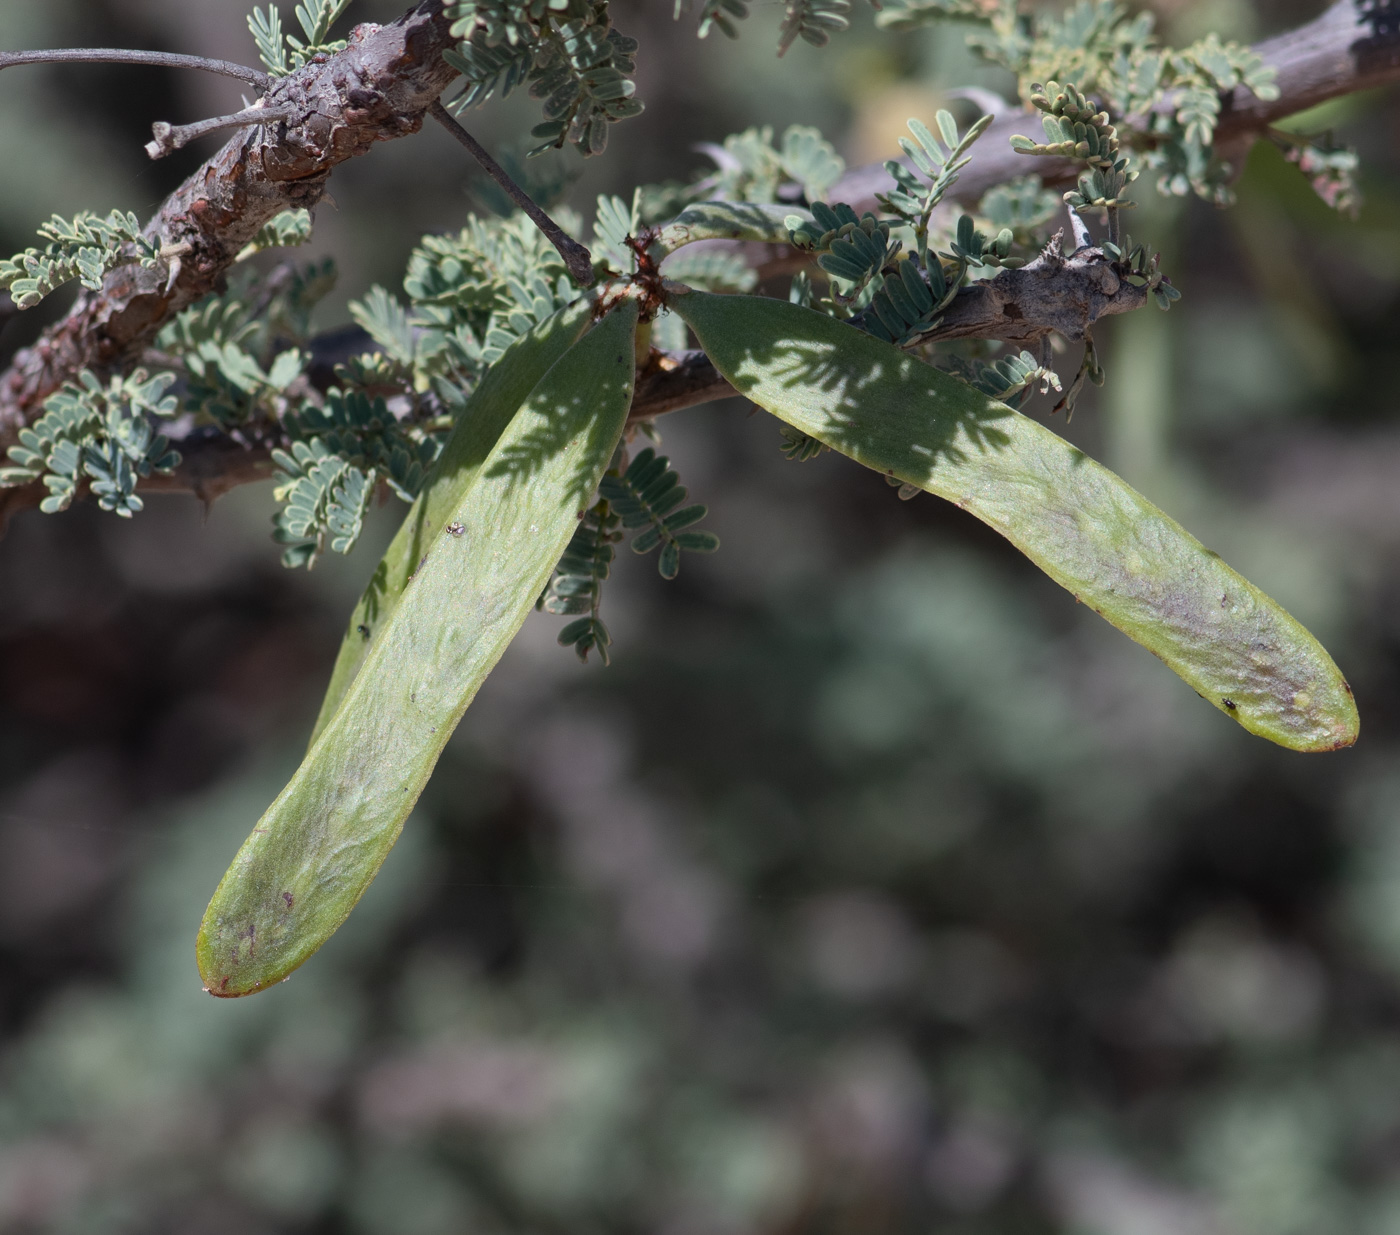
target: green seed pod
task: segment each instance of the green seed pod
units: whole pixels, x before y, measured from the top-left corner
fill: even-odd
[[[515,342],[488,369],[464,407],[438,460],[352,614],[311,739],[312,745],[333,716],[378,635],[387,624],[420,560],[451,520],[449,516],[475,480],[485,460],[538,380],[578,339],[589,322],[593,304],[579,300],[542,322]]]
[[[629,300],[608,315],[548,369],[504,432],[419,566],[342,702],[291,780],[239,851],[207,909],[196,946],[200,972],[211,995],[230,997],[252,994],[281,980],[310,957],[343,922],[379,869],[463,712],[524,621],[553,571],[620,440],[632,398],[637,305]]]
[[[1319,642],[1283,609],[1115,475],[1056,434],[899,349],[813,311],[771,299],[690,292],[673,297],[670,307],[691,326],[712,362],[741,394],[808,435],[882,473],[952,501],[1004,535],[1054,580],[1165,662],[1203,697],[1254,733],[1301,752],[1332,750],[1354,743],[1360,724],[1350,688]]]

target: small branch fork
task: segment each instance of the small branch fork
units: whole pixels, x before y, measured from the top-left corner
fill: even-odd
[[[237,113],[182,126],[173,126],[165,122],[156,122],[153,126],[153,140],[145,148],[152,160],[160,159],[182,148],[191,141],[210,133],[231,129],[289,121],[293,117],[290,110],[264,107],[260,102]]]
[[[590,252],[585,246],[568,236],[546,212],[538,206],[487,151],[450,114],[439,100],[429,110],[429,114],[453,136],[550,241],[560,255],[571,276],[580,287],[590,287],[596,281]]]
[[[192,69],[234,78],[252,86],[262,95],[270,89],[273,78],[258,69],[223,60],[142,50],[79,48],[0,53],[0,70],[20,65],[47,63],[107,63]],[[160,120],[153,125],[154,140],[145,147],[152,160],[165,157],[204,135],[229,129],[285,121],[291,118],[290,111],[264,108],[260,102],[238,113],[182,126],[174,126]]]
[[[47,63],[107,63],[192,69],[234,78],[252,86],[262,95],[270,89],[273,79],[261,70],[223,60],[142,50],[79,48],[0,53],[0,70],[20,65]],[[174,126],[162,121],[153,124],[154,140],[145,147],[153,161],[175,152],[200,136],[233,128],[285,121],[291,118],[290,111],[264,108],[260,102],[238,113],[182,126]]]

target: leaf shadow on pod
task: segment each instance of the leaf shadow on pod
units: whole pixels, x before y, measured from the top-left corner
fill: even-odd
[[[591,305],[577,300],[516,340],[488,369],[460,412],[451,436],[352,613],[311,740],[312,745],[330,721],[377,638],[447,522],[452,507],[476,479],[499,438],[539,378],[578,339],[591,321]],[[545,453],[532,451],[536,470]]]
[[[974,453],[1010,449],[1012,437],[997,424],[1016,414],[1008,406],[992,400],[948,408],[942,376],[915,357],[896,355],[854,366],[852,353],[818,337],[804,337],[795,329],[788,336],[768,346],[752,345],[751,359],[770,381],[793,390],[817,389],[837,400],[826,405],[822,439],[836,451],[859,459],[880,455],[892,444],[928,462],[927,474],[906,478],[922,486],[930,481],[940,460],[955,464],[965,462]],[[913,435],[891,435],[867,412],[867,393],[893,380],[900,381],[906,399],[941,403],[947,410],[912,426]],[[741,373],[733,383],[742,395],[758,387],[759,378]]]
[[[595,391],[579,391],[557,404],[554,416],[543,418],[518,440],[507,445],[483,473],[487,479],[504,479],[510,489],[530,481],[545,464],[570,444],[576,410],[597,399],[601,391],[610,387],[612,383],[605,382]],[[592,498],[598,479],[582,459],[572,477],[570,495],[581,505],[586,505]],[[603,445],[600,422],[594,421],[588,427],[588,458]],[[632,373],[630,369],[617,375],[618,388],[631,385]]]

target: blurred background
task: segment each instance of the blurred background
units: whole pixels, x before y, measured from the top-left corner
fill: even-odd
[[[534,615],[474,704],[383,873],[342,932],[284,986],[235,1004],[203,995],[192,954],[201,909],[234,851],[300,758],[348,611],[403,508],[387,506],[355,556],[288,573],[270,541],[271,486],[242,489],[215,505],[158,496],[129,524],[85,506],[62,516],[19,515],[0,545],[0,1231],[270,1235],[722,1235],[936,1231],[947,1235],[1398,1235],[1400,1207],[1400,406],[1394,378],[1400,294],[1400,97],[1347,99],[1319,118],[1362,149],[1365,205],[1356,223],[1333,216],[1271,147],[1254,150],[1229,210],[1149,200],[1131,228],[1161,248],[1183,303],[1110,322],[1100,336],[1109,384],[1061,430],[1124,474],[1317,632],[1352,681],[1365,723],[1355,750],[1307,758],[1255,740],[969,518],[928,496],[902,504],[880,478],[833,455],[787,463],[775,421],[728,402],[663,419],[665,447],[725,544],[665,585],[649,560],[625,555],[606,594],[615,663],[582,665],[553,642],[560,620]],[[618,0],[617,23],[642,40],[638,85],[649,110],[586,167],[570,154],[571,204],[705,167],[692,147],[752,124],[817,123],[854,164],[889,155],[906,118],[934,110],[948,87],[1008,84],[970,61],[957,31],[880,35],[867,18],[829,48],[773,56],[780,5],[758,4],[737,45],[670,22],[670,4]],[[151,165],[141,150],[153,119],[188,122],[239,104],[230,83],[146,68],[12,69],[0,81],[0,248],[18,251],[49,212],[120,206],[147,216],[212,145]],[[435,131],[340,168],[310,256],[334,255],[342,274],[324,329],[376,280],[395,288],[420,233],[459,227],[471,202],[469,168]],[[139,45],[250,60],[239,0],[54,0],[0,6],[3,46]],[[1164,0],[1156,8],[1168,38],[1260,37],[1315,16],[1320,3]],[[514,98],[478,113],[472,126],[497,150],[519,149],[535,105]],[[65,300],[4,323],[6,359]],[[396,17],[405,0],[357,0],[352,19]]]

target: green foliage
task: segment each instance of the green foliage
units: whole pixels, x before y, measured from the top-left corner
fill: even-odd
[[[530,43],[490,45],[481,40],[473,40],[445,53],[449,61],[462,75],[466,84],[462,94],[453,100],[453,107],[459,111],[480,105],[498,93],[504,98],[528,79],[535,64],[534,48]]]
[[[211,297],[179,315],[158,337],[161,351],[186,369],[183,409],[224,429],[271,439],[281,478],[275,493],[284,506],[275,519],[274,540],[287,546],[282,562],[289,567],[311,566],[326,549],[348,554],[356,544],[374,494],[381,483],[406,502],[414,500],[445,433],[413,389],[413,332],[401,307],[379,288],[351,310],[385,350],[385,357],[363,356],[338,370],[334,385],[322,396],[305,381],[312,311],[335,284],[334,266],[328,263],[279,267],[264,282],[245,274],[221,296]],[[392,411],[384,388],[398,391]]]
[[[411,256],[404,282],[411,304],[407,313],[382,290],[351,310],[376,340],[412,364],[414,388],[431,388],[449,408],[458,408],[483,372],[511,343],[580,295],[554,249],[522,213],[505,219],[470,219],[456,235],[426,236]],[[576,231],[577,218],[561,211],[561,225]],[[409,330],[413,336],[412,356],[407,357]]]
[[[861,287],[880,271],[898,249],[898,242],[891,240],[889,225],[868,212],[858,221],[853,221],[851,209],[826,211],[819,205],[813,216],[819,224],[838,224],[834,229],[828,226],[827,233],[835,232],[828,240],[825,233],[815,246],[827,250],[818,260],[818,265],[828,273],[857,287]]]
[[[1021,259],[1008,256],[1014,236],[1006,228],[990,239],[976,229],[971,216],[961,215],[948,254],[931,253],[925,267],[915,259],[902,259],[882,276],[865,310],[854,323],[877,337],[906,348],[917,344],[938,325],[942,314],[961,290],[973,266],[1020,266]]]
[[[382,287],[374,285],[362,301],[351,302],[349,308],[352,318],[382,348],[385,355],[397,365],[407,367],[413,364],[416,353],[416,336],[409,314],[402,304]]]
[[[306,365],[312,311],[333,288],[337,274],[330,260],[303,266],[281,266],[264,282],[251,272],[234,278],[225,294],[211,296],[178,315],[157,337],[161,353],[184,366],[186,379],[182,402],[186,411],[229,430],[276,423],[299,396],[294,389]]]
[[[782,169],[801,187],[804,198],[809,202],[827,199],[829,193],[845,172],[845,162],[817,128],[808,126],[792,125],[785,129],[781,152]]]
[[[778,201],[780,190],[786,181],[796,182],[807,202],[823,201],[845,172],[845,162],[817,128],[792,124],[784,131],[781,147],[774,146],[772,126],[754,127],[726,138],[722,146],[706,148],[718,165],[717,173],[703,182],[703,192],[719,200],[764,204]]]
[[[313,222],[310,212],[302,208],[281,212],[267,223],[256,236],[238,255],[238,260],[242,261],[260,252],[275,248],[300,246],[311,239]]]
[[[779,32],[778,51],[780,57],[796,39],[800,38],[814,46],[821,47],[827,44],[832,33],[846,30],[850,23],[851,0],[785,0],[783,16]],[[731,39],[739,37],[737,22],[749,17],[749,4],[744,0],[700,0],[698,34],[704,38],[712,28],[718,28]],[[688,0],[675,0],[675,17],[679,17],[688,4]],[[876,0],[871,0],[874,8],[880,7]]]
[[[915,140],[901,137],[900,144],[914,165],[914,172],[894,159],[884,165],[896,182],[896,189],[876,196],[883,207],[911,227],[921,264],[927,264],[929,225],[932,213],[958,178],[958,173],[970,160],[970,148],[992,122],[992,116],[981,116],[965,133],[960,133],[952,115],[941,109],[936,116],[941,142],[917,119],[909,119],[908,127]],[[927,178],[926,185],[917,172]]]
[[[987,26],[996,31],[999,38],[1006,37],[1020,26],[1017,5],[1006,0],[890,0],[881,10],[876,19],[878,27],[902,32],[916,29],[934,20],[949,19],[971,22]]]
[[[382,350],[343,365],[326,395],[317,395],[305,382],[312,311],[335,284],[331,263],[279,267],[263,282],[250,274],[234,280],[229,290],[185,311],[163,330],[157,343],[162,353],[185,368],[184,409],[229,431],[254,432],[277,443],[275,458],[281,471],[274,539],[285,546],[284,565],[310,567],[327,550],[348,554],[356,544],[374,494],[381,484],[405,501],[413,501],[450,427],[450,414],[460,410],[483,373],[511,344],[579,295],[552,248],[523,215],[502,219],[471,219],[457,235],[428,236],[412,255],[405,281],[411,302],[407,307],[379,286],[350,306],[351,315]],[[290,211],[264,228],[257,245],[294,242],[307,233],[309,215]]]
[[[283,478],[275,494],[286,506],[275,518],[274,540],[289,546],[282,557],[286,567],[313,566],[326,547],[347,555],[358,541],[373,496],[380,482],[405,502],[413,502],[442,446],[440,435],[412,422],[400,422],[383,397],[337,386],[331,389],[320,404],[307,400],[285,417],[284,428],[290,438],[290,449],[272,452]]]
[[[255,6],[247,21],[260,58],[268,73],[274,77],[287,75],[291,70],[282,29],[280,12],[275,4],[269,4],[267,13]]]
[[[687,530],[705,518],[708,508],[699,504],[683,506],[688,492],[665,456],[657,456],[653,448],[647,447],[637,454],[622,475],[605,475],[600,484],[600,495],[620,518],[623,528],[629,531],[645,528],[631,540],[634,553],[644,554],[660,547],[658,569],[663,578],[674,579],[679,572],[682,550],[709,553],[719,549],[719,540],[713,533]]]
[[[318,442],[342,458],[365,464],[376,470],[391,490],[405,502],[413,501],[422,486],[426,470],[435,460],[442,444],[433,434],[414,431],[414,425],[400,422],[383,397],[354,389],[347,390],[333,386],[320,405],[308,402],[287,417],[286,428],[297,439]]]
[[[1120,152],[1118,133],[1107,112],[1101,111],[1072,84],[1061,85],[1052,80],[1043,87],[1038,84],[1032,87],[1031,103],[1042,112],[1042,123],[1047,141],[1039,144],[1021,134],[1011,137],[1012,147],[1019,153],[1037,156],[1052,156],[1083,161],[1089,170],[1079,178],[1077,189],[1064,194],[1064,201],[1075,210],[1100,209],[1107,211],[1112,239],[1116,239],[1117,211],[1135,205],[1124,196],[1127,187],[1138,175],[1130,169],[1128,157]]]
[[[1039,177],[1034,175],[1015,178],[988,190],[979,203],[978,214],[997,230],[1010,229],[1020,244],[1034,243],[1042,236],[1044,227],[1060,212],[1062,198],[1052,191],[1045,189]]]
[[[913,260],[901,259],[892,275],[883,279],[862,322],[864,329],[887,341],[904,347],[933,328],[940,319],[941,314],[958,290],[958,282],[947,282],[940,262],[936,262],[928,268],[933,280],[932,288]]]
[[[593,253],[604,257],[612,270],[623,273],[631,273],[637,269],[637,256],[627,243],[628,239],[637,236],[640,230],[641,193],[638,189],[633,195],[630,207],[619,197],[599,195],[595,219]]]
[[[1097,167],[1112,167],[1116,161],[1119,147],[1117,133],[1107,112],[1102,112],[1072,84],[1060,85],[1051,79],[1046,86],[1033,85],[1030,101],[1040,111],[1047,142],[1039,144],[1023,136],[1012,136],[1011,145],[1020,153],[1078,159]]]
[[[386,628],[428,549],[454,520],[454,512],[483,471],[486,461],[539,381],[579,338],[591,321],[591,304],[583,300],[565,309],[517,341],[490,367],[454,416],[450,434],[419,495],[392,540],[349,619],[312,737],[311,745],[330,722],[372,648]]]
[[[742,254],[720,249],[682,251],[668,262],[666,268],[666,276],[702,290],[721,292],[750,292],[758,285],[758,275],[745,261]]]
[[[0,287],[9,290],[17,309],[31,309],[60,286],[77,279],[87,290],[100,291],[106,274],[119,266],[138,263],[149,269],[161,262],[160,245],[144,237],[136,215],[113,210],[105,218],[91,212],[82,212],[69,221],[57,215],[38,229],[39,237],[49,242],[41,249],[32,248],[0,262]]]
[[[733,40],[738,37],[739,31],[735,21],[747,19],[750,9],[746,0],[701,0],[698,18],[698,34],[701,39],[707,37],[711,29],[716,28]],[[674,16],[678,21],[689,0],[675,0]]]
[[[1147,288],[1159,308],[1166,310],[1181,297],[1180,291],[1172,286],[1168,278],[1159,269],[1160,255],[1150,254],[1145,245],[1133,245],[1131,236],[1126,236],[1120,244],[1105,240],[1102,247],[1107,255],[1126,267],[1128,279],[1136,285]]]
[[[280,12],[276,4],[269,4],[266,13],[256,6],[247,21],[260,57],[269,75],[275,77],[284,76],[303,66],[316,56],[333,54],[345,48],[345,41],[328,41],[329,32],[349,6],[351,0],[304,0],[296,6],[295,13],[305,37],[304,41],[291,35],[283,36]]]
[[[105,386],[91,371],[83,370],[78,384],[69,383],[45,402],[45,415],[20,431],[18,443],[10,448],[9,456],[16,466],[0,469],[0,488],[23,485],[41,479],[49,491],[40,508],[49,514],[67,510],[85,480],[103,509],[128,519],[144,505],[135,491],[138,481],[155,473],[168,474],[180,464],[180,456],[154,428],[154,422],[175,416],[178,400],[165,394],[176,378],[167,371],[150,376],[139,368],[127,377],[113,377]]]
[[[971,376],[971,385],[993,398],[1017,407],[1034,391],[1044,394],[1052,388],[1060,391],[1061,383],[1053,370],[1041,364],[1030,352],[1023,350],[1017,354],[977,365]]]
[[[608,579],[615,554],[614,546],[624,538],[621,518],[613,511],[609,502],[604,498],[588,509],[558,564],[547,591],[541,599],[543,608],[551,614],[573,616],[575,620],[565,625],[558,634],[560,646],[572,646],[581,660],[586,662],[590,652],[596,651],[605,666],[610,662],[609,649],[611,637],[600,616],[603,583]]]
[[[599,154],[606,148],[609,124],[641,113],[643,105],[633,97],[636,43],[611,27],[608,5],[602,0],[459,0],[447,7],[454,35],[463,41],[446,56],[464,77],[465,89],[451,105],[459,111],[485,101],[498,90],[503,94],[528,80],[532,96],[543,101],[544,121],[531,132],[539,142],[534,153],[571,143],[584,155]]]
[[[285,507],[274,519],[274,540],[289,547],[283,552],[283,566],[310,568],[328,545],[338,553],[349,553],[359,537],[374,494],[375,476],[337,456],[322,442],[314,440],[293,442],[289,450],[275,449],[272,456],[283,477],[274,494]]]
[[[966,267],[1016,268],[1024,264],[1024,260],[1010,255],[1015,236],[1010,228],[1003,228],[994,236],[989,237],[977,229],[972,217],[964,214],[959,217],[953,237],[950,242],[951,256]]]
[[[795,39],[800,38],[814,46],[821,47],[828,43],[832,31],[841,32],[849,27],[849,15],[852,5],[850,0],[787,0],[779,37],[779,56],[783,54]]]
[[[599,482],[599,499],[584,515],[538,605],[550,613],[576,618],[559,631],[559,644],[573,647],[582,661],[595,650],[605,665],[609,663],[610,634],[600,615],[603,583],[609,578],[617,544],[630,532],[640,531],[632,540],[633,551],[642,555],[661,547],[657,570],[668,581],[678,575],[682,550],[708,553],[719,549],[719,540],[713,533],[692,529],[708,514],[705,505],[684,505],[688,493],[666,458],[647,446],[633,458],[624,471],[609,470]]]
[[[1273,71],[1248,47],[1220,40],[1214,33],[1180,51],[1161,50],[1155,39],[1152,13],[1130,14],[1114,0],[1079,0],[1059,16],[1043,11],[1022,19],[1013,0],[899,0],[876,19],[885,28],[907,29],[945,18],[975,21],[979,26],[967,41],[980,55],[1017,75],[1022,97],[1034,101],[1038,82],[1074,81],[1082,92],[1103,95],[1105,109],[1143,126],[1123,133],[1124,142],[1157,172],[1160,192],[1181,195],[1191,191],[1216,202],[1229,201],[1228,169],[1214,158],[1213,142],[1221,95],[1242,86],[1263,100],[1279,97]],[[1094,139],[1046,129],[1052,146],[1072,146],[1076,158],[1079,144]],[[1085,197],[1115,197],[1112,191]]]
[[[787,424],[781,424],[780,431],[783,441],[780,449],[787,459],[794,462],[808,462],[831,449],[823,443],[799,429]]]
[[[900,241],[891,236],[891,225],[869,211],[857,218],[853,208],[843,202],[831,206],[816,201],[812,206],[810,221],[794,215],[787,218],[789,238],[794,247],[819,254],[818,266],[835,280],[832,297],[842,306],[857,303],[883,269],[900,252]]]
[[[859,220],[850,205],[813,203],[811,223],[792,216],[787,222],[793,245],[821,253],[817,265],[832,278],[831,299],[835,313],[851,308],[861,310],[856,322],[882,339],[909,347],[934,328],[974,267],[1021,266],[1022,259],[1010,256],[1015,234],[1006,227],[990,238],[976,228],[972,216],[960,216],[947,254],[928,251],[927,216],[921,216],[923,231],[918,252],[907,258],[900,257],[901,240],[891,235],[892,225],[867,211]],[[817,307],[806,289],[800,291],[795,302]]]

